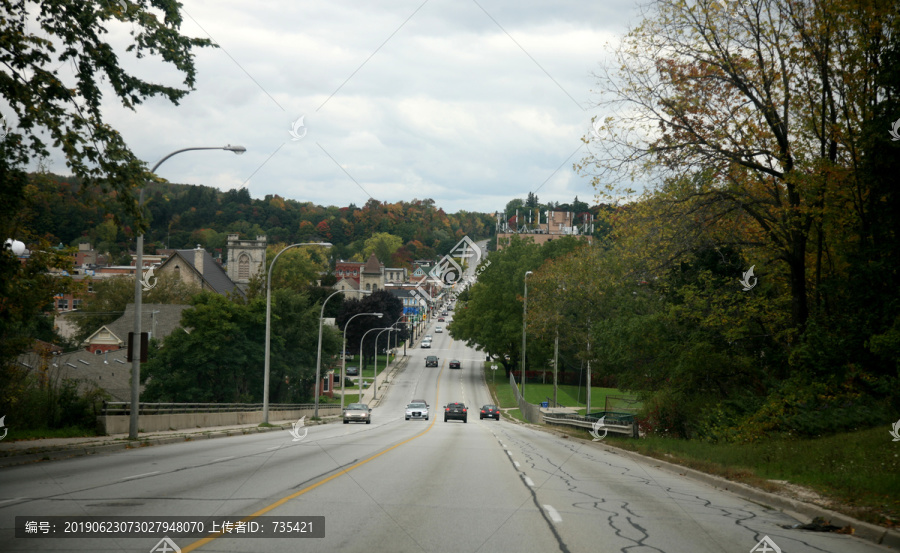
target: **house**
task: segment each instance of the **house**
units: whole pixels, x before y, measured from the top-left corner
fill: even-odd
[[[101,327],[87,338],[83,343],[86,351],[98,355],[113,351],[124,350],[127,346],[128,333],[134,331],[134,303],[127,305],[122,316],[107,325]],[[144,331],[148,332],[150,338],[163,339],[180,326],[182,311],[191,306],[185,305],[151,304],[142,304],[141,312],[142,316],[141,326]]]
[[[361,274],[364,264],[361,262],[357,262],[340,260],[336,262],[334,274],[338,281],[344,278],[348,278],[354,280],[357,284],[360,282]]]
[[[241,288],[230,278],[223,267],[213,259],[209,253],[198,245],[196,249],[190,250],[177,250],[155,271],[157,275],[172,274],[185,283],[196,285],[203,290],[211,291],[223,295],[234,293],[246,296],[245,291]],[[238,269],[239,279],[249,281],[249,271],[245,274]],[[246,259],[241,257],[248,271],[252,264],[248,255]]]

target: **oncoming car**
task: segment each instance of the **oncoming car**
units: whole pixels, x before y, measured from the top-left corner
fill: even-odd
[[[358,403],[351,403],[344,409],[343,416],[343,423],[347,424],[350,422],[364,422],[367,424],[371,424],[371,409],[366,404]]]
[[[428,420],[429,418],[428,406],[424,402],[420,403],[414,402],[407,405],[405,415],[405,420],[416,419],[421,419]]]

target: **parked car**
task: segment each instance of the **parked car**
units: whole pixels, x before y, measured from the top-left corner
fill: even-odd
[[[359,371],[358,367],[354,366],[347,366],[346,369],[346,375],[349,376],[357,376],[359,375]]]
[[[364,422],[367,424],[371,424],[371,409],[366,404],[358,403],[351,403],[343,410],[343,423],[346,424],[350,422]]]
[[[435,356],[431,355],[426,357],[425,366],[428,367],[437,367],[439,363],[439,358]]]
[[[465,424],[467,421],[467,408],[464,403],[455,402],[453,403],[448,403],[445,407],[444,422],[448,422],[449,419],[462,420]]]
[[[454,359],[449,362],[449,369],[460,369],[461,367],[460,361]]]
[[[480,413],[480,419],[489,418],[493,418],[496,420],[500,420],[500,409],[495,405],[489,405],[491,404],[482,406]]]
[[[428,406],[423,402],[414,402],[407,405],[405,415],[405,420],[416,419],[420,419],[429,420]]]

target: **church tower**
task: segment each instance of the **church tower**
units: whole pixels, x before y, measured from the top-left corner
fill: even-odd
[[[266,254],[266,236],[257,236],[256,240],[239,240],[239,234],[229,234],[227,238],[227,245],[228,255],[226,271],[229,278],[240,288],[246,292],[250,279],[264,270]]]

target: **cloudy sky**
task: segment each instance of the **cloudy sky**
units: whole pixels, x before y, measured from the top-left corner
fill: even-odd
[[[224,190],[246,186],[255,199],[270,194],[325,205],[362,205],[370,197],[389,202],[430,198],[446,210],[492,211],[503,208],[508,201],[534,191],[542,201],[592,200],[594,193],[588,178],[576,174],[571,165],[588,153],[580,138],[590,133],[591,117],[599,114],[597,72],[608,55],[608,44],[614,44],[638,18],[638,5],[632,0],[396,0],[392,1],[268,0],[264,3],[229,0],[184,0],[184,34],[211,38],[221,47],[197,52],[198,79],[195,91],[178,106],[153,99],[132,112],[108,99],[107,120],[122,132],[135,153],[151,164],[172,150],[191,146],[244,145],[248,152],[239,157],[226,152],[189,152],[173,158],[160,168],[159,175],[173,182],[211,185]],[[179,85],[178,74],[152,60],[137,60],[126,65],[142,77]],[[109,28],[112,43],[126,44],[130,25]],[[51,170],[65,172],[61,160]]]

